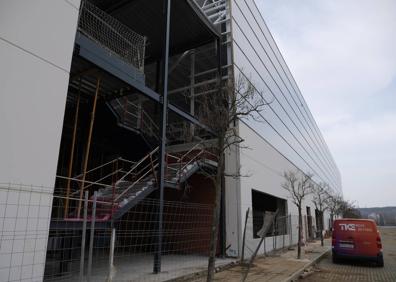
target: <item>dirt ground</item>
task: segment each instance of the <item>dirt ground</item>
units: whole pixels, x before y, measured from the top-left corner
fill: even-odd
[[[257,257],[249,272],[248,276],[246,280],[250,282],[257,281],[283,281],[305,265],[325,251],[329,249],[328,242],[326,247],[321,247],[319,242],[315,242],[309,244],[303,248],[303,258],[299,260],[296,259],[297,249],[285,250],[272,253],[271,256],[263,257],[265,256]],[[215,281],[222,282],[240,282],[243,274],[246,268],[240,265],[236,265],[236,266],[226,269],[215,274]],[[206,272],[204,274],[198,277],[189,277],[186,281],[202,282],[206,280]]]

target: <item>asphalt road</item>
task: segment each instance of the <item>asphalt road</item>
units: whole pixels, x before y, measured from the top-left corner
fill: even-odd
[[[396,281],[396,227],[392,227],[386,228],[384,227],[380,229],[382,238],[385,266],[382,268],[378,267],[371,263],[355,261],[344,261],[334,265],[331,260],[331,254],[326,255],[313,270],[312,274],[299,281],[313,282],[330,281]]]

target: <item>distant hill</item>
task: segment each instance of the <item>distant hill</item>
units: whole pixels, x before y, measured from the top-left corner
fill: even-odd
[[[392,207],[382,207],[362,208],[358,208],[363,218],[369,218],[374,219],[377,223],[378,225],[385,226],[396,226],[396,206]]]

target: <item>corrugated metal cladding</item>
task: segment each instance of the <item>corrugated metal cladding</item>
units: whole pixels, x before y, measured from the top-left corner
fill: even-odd
[[[256,131],[282,154],[303,171],[314,173],[316,182],[327,182],[332,188],[342,192],[341,179],[339,171],[316,123],[274,40],[253,0],[231,0],[231,19],[233,42],[234,68],[236,76],[241,75],[245,76],[263,96],[270,104],[262,114],[263,123],[248,122]]]

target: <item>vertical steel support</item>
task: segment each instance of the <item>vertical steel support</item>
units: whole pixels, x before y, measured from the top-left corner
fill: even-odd
[[[81,206],[81,202],[83,194],[86,175],[86,171],[87,171],[90,149],[92,137],[93,128],[95,117],[97,101],[99,93],[99,90],[101,78],[99,77],[98,76],[97,80],[95,93],[92,112],[91,114],[91,118],[88,136],[88,139],[85,154],[83,172],[83,177],[81,182],[80,193],[80,200],[78,204],[77,217],[80,217]]]
[[[84,214],[83,221],[82,234],[81,247],[80,262],[80,266],[79,281],[82,282],[84,281],[83,277],[84,273],[85,251],[86,235],[87,216],[88,208],[88,191],[85,192],[84,205]]]
[[[193,50],[191,54],[191,59],[190,78],[190,113],[193,117],[195,114],[195,87],[194,89],[195,81],[195,59],[196,55],[195,54],[195,50]],[[190,123],[190,135],[191,139],[190,141],[194,140],[193,139],[195,129],[195,125],[192,123]]]
[[[264,253],[265,258],[267,256],[266,249],[266,239],[264,239],[263,243]]]
[[[95,191],[94,194],[92,211],[90,231],[89,253],[88,262],[87,277],[87,281],[90,282],[91,280],[92,268],[93,248],[94,235],[95,229],[96,211],[97,195],[97,191]]]
[[[273,234],[274,242],[273,249],[276,250],[277,248],[277,237],[278,225],[278,221],[275,217],[275,220],[273,226]]]
[[[245,218],[245,222],[243,234],[242,247],[242,251],[241,260],[242,264],[244,260],[245,247],[246,233],[247,222],[248,220],[249,212],[250,208],[248,208],[246,212]]]
[[[68,169],[68,176],[66,188],[66,197],[65,202],[64,217],[68,217],[69,198],[70,192],[71,179],[72,175],[74,157],[75,145],[77,131],[78,121],[80,102],[80,98],[81,92],[80,94],[81,84],[81,76],[79,80],[78,96],[75,114],[74,121],[74,125],[72,139],[72,144],[71,148],[69,164]]]
[[[158,226],[157,245],[157,249],[155,254],[154,261],[153,272],[157,273],[161,272],[161,263],[163,228],[164,187],[165,156],[166,135],[167,119],[167,112],[168,104],[167,100],[168,92],[168,78],[169,50],[170,26],[171,0],[166,1],[166,15],[165,36],[165,40],[163,64],[163,84],[161,121],[161,125],[160,129],[161,135],[159,150],[159,203]]]
[[[110,282],[113,280],[113,279],[114,270],[113,272],[114,267],[113,265],[114,259],[115,239],[116,235],[116,229],[114,228],[112,228],[112,230],[110,242],[110,246],[109,261],[109,272],[107,281]]]
[[[284,217],[283,226],[283,232],[282,230],[283,236],[283,243],[282,247],[284,250],[285,246],[285,241],[286,227],[287,217]]]
[[[292,225],[292,218],[290,213],[289,215],[289,230],[290,242],[290,246],[294,245],[293,244],[293,233],[292,228],[293,230]]]

